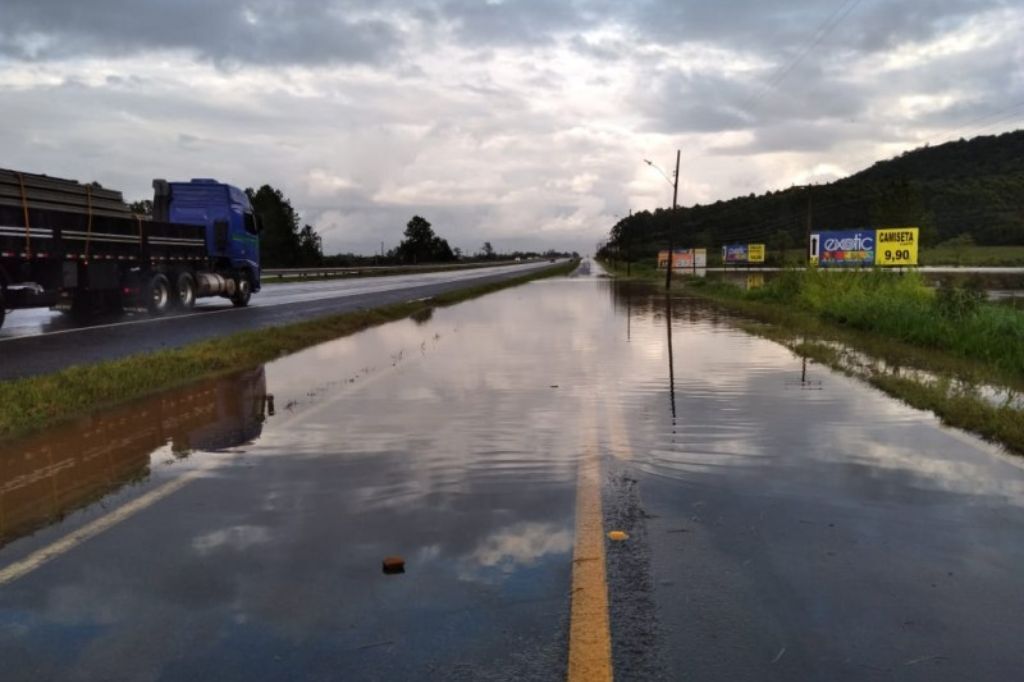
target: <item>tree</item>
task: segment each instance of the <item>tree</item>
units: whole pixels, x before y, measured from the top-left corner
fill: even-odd
[[[416,214],[408,223],[404,234],[405,238],[396,249],[395,255],[402,263],[446,262],[455,260],[455,256],[447,241],[435,234],[429,222]]]
[[[310,225],[306,224],[303,227],[298,236],[299,240],[299,256],[300,262],[304,265],[321,265],[323,260],[322,243],[322,239]]]
[[[323,258],[321,238],[310,225],[304,225],[300,231],[301,218],[281,191],[268,185],[263,185],[258,190],[246,189],[246,193],[255,212],[259,215],[263,228],[260,238],[261,244],[261,258],[265,267],[294,267],[320,264]]]
[[[153,202],[149,199],[144,199],[146,200],[135,201],[128,204],[129,209],[132,213],[146,217],[152,217],[153,209]]]
[[[482,253],[484,257],[489,260],[494,259],[496,255],[493,247],[489,241],[485,241],[482,248]]]

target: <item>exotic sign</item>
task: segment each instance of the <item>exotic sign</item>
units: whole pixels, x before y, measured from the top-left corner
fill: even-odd
[[[875,230],[855,230],[853,231],[827,231],[811,235],[810,252],[811,264],[823,267],[869,267],[875,263]]]
[[[748,246],[745,244],[733,244],[723,246],[723,264],[735,264],[748,262]]]
[[[913,266],[918,265],[919,229],[912,227],[910,228],[889,228],[876,230],[876,237],[875,264],[884,267]]]

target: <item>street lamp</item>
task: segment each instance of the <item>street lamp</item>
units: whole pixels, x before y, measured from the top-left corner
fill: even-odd
[[[645,163],[659,172],[673,188],[672,218],[669,222],[668,231],[668,259],[666,271],[666,280],[665,287],[667,291],[671,285],[671,275],[673,266],[672,220],[674,220],[677,207],[678,184],[680,160],[680,150],[677,149],[676,167],[674,177],[674,181],[669,179],[667,175],[655,164],[652,161],[644,159]]]

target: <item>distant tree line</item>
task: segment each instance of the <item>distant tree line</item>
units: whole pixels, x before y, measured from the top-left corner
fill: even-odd
[[[460,248],[452,248],[447,240],[436,234],[430,222],[416,214],[407,224],[400,244],[383,254],[370,256],[346,253],[324,256],[322,238],[311,225],[302,223],[301,217],[281,190],[265,184],[257,190],[248,187],[245,191],[261,225],[260,242],[261,264],[268,268],[328,266],[339,267],[374,265],[420,264],[522,259],[544,257],[568,257],[570,253],[551,250],[542,253],[517,251],[500,253],[486,240],[474,255],[464,254]],[[147,199],[130,203],[129,208],[138,215],[152,216],[152,201]]]
[[[675,247],[703,247],[715,250],[729,242],[766,243],[770,257],[783,249],[805,247],[807,231],[856,229],[889,226],[919,226],[924,246],[957,240],[986,245],[1024,245],[1024,130],[997,136],[980,137],[907,152],[894,159],[882,161],[855,175],[827,184],[798,187],[757,195],[752,194],[710,204],[634,213],[616,223],[598,253],[641,260],[653,258],[658,250],[666,248],[670,227]]]

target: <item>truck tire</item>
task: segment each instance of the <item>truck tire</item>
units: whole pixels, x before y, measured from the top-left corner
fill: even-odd
[[[235,294],[230,298],[235,307],[243,307],[247,306],[250,300],[252,292],[251,282],[247,273],[243,272],[236,280]]]
[[[167,312],[170,307],[171,301],[171,290],[169,282],[165,275],[158,273],[151,276],[144,287],[142,294],[142,300],[145,307],[151,315],[161,315]]]
[[[174,300],[176,307],[185,310],[190,310],[194,307],[197,296],[197,286],[195,278],[189,272],[180,272],[176,279],[175,295]]]

